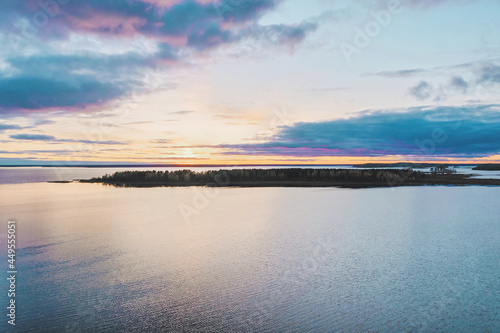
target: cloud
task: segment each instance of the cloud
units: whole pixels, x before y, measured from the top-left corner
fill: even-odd
[[[485,64],[481,69],[481,74],[478,80],[479,83],[500,84],[500,65],[499,65],[492,63],[488,63],[490,64]]]
[[[405,8],[412,9],[426,10],[436,6],[449,4],[447,5],[460,5],[475,2],[479,0],[397,0],[396,2]],[[375,5],[379,8],[387,8],[388,2],[391,2],[387,0],[359,0],[366,4],[371,6]]]
[[[442,101],[452,97],[462,95],[468,100],[481,101],[484,103],[488,103],[495,93],[500,83],[500,58],[493,58],[485,60],[469,62],[452,65],[441,66],[430,68],[422,68],[382,71],[374,73],[368,73],[362,74],[368,76],[376,76],[388,78],[402,79],[413,77],[421,77],[425,78],[413,86],[409,87],[409,93],[417,99],[423,101],[431,98],[436,101]]]
[[[263,26],[255,25],[243,31],[240,38],[248,37],[269,42],[275,45],[294,45],[302,41],[308,33],[316,30],[318,25],[314,22],[305,21],[298,24],[292,25],[278,24]]]
[[[409,93],[416,98],[420,100],[425,100],[429,98],[430,98],[431,94],[432,94],[433,90],[432,86],[426,81],[420,81],[416,86],[412,87],[409,89]]]
[[[426,78],[438,78],[439,82],[430,82],[429,79],[422,80],[417,84],[409,88],[409,93],[414,97],[420,100],[426,100],[432,97],[436,100],[443,100],[449,97],[459,95],[466,95],[470,94],[469,99],[474,100],[481,100],[493,96],[495,90],[500,82],[500,66],[498,63],[500,59],[490,59],[481,61],[471,62],[448,66],[435,67],[431,69],[422,69],[400,70],[364,74],[367,75],[374,75],[394,78],[398,78],[414,76],[421,74],[426,74]],[[444,77],[448,80],[444,82],[440,77]]]
[[[218,146],[227,150],[223,154],[234,155],[266,155],[311,157],[326,156],[385,156],[394,155],[458,157],[480,157],[500,154],[500,105],[479,105],[468,107],[411,108],[406,110],[382,111],[369,111],[363,112],[352,118],[318,122],[298,123],[291,126],[285,126],[270,140],[264,143]]]
[[[6,124],[0,124],[0,132],[2,132],[6,130],[18,129],[22,129],[24,127],[18,126],[20,125]]]
[[[478,0],[402,0],[403,5],[414,8],[423,8],[425,9],[433,6],[445,4],[451,4],[455,5],[460,4],[465,4],[475,2]]]
[[[63,4],[53,0],[29,1],[6,0],[0,8],[0,28],[8,37],[7,47],[0,59],[7,65],[0,72],[0,113],[44,111],[50,110],[77,111],[103,105],[138,90],[150,88],[145,73],[148,69],[156,73],[174,66],[187,64],[193,57],[201,56],[218,47],[250,39],[293,47],[316,29],[316,22],[304,22],[296,24],[261,25],[257,22],[262,15],[274,9],[281,0],[230,0],[212,1],[196,0],[155,1],[149,0],[123,1],[101,0],[71,1]],[[112,53],[112,48],[105,53],[98,50],[76,51],[69,48],[62,51],[56,42],[69,42],[74,35],[82,36],[86,40],[112,41],[127,45],[134,40],[146,40],[145,47],[137,51]],[[78,45],[69,43],[73,48]],[[12,42],[21,40],[21,44]]]
[[[440,66],[429,68],[420,68],[404,69],[383,71],[372,73],[373,72],[366,73],[363,75],[372,76],[379,76],[383,77],[396,78],[413,77],[425,74],[427,75],[438,74],[445,74],[459,70],[471,70],[483,72],[488,69],[496,70],[496,64],[500,59],[496,58],[491,59],[469,62],[452,65]]]
[[[167,139],[158,139],[150,141],[153,143],[164,144],[170,144],[174,141],[173,140]]]
[[[162,48],[157,53],[150,55],[142,55],[135,52],[108,55],[96,53],[74,54],[45,54],[41,52],[34,55],[19,55],[5,59],[14,75],[0,74],[0,113],[9,113],[9,111],[43,111],[57,109],[62,109],[66,111],[85,109],[93,106],[100,105],[121,97],[134,90],[145,88],[146,84],[143,78],[145,72],[155,70],[158,58],[165,59],[167,56]],[[170,51],[169,59],[176,62],[176,56]]]
[[[457,90],[463,93],[466,93],[469,85],[468,84],[461,76],[453,76],[451,80],[450,85],[453,89]]]
[[[73,1],[66,4],[56,4],[54,0],[44,0],[39,3],[52,3],[54,6],[42,6],[33,1],[7,0],[0,11],[0,16],[6,18],[3,22],[4,27],[20,34],[27,31],[35,31],[35,35],[43,33],[43,38],[63,38],[74,32],[103,36],[124,37],[131,37],[139,35],[161,42],[167,47],[189,47],[200,50],[211,48],[230,42],[238,41],[243,36],[249,37],[249,33],[241,34],[241,30],[248,26],[256,25],[259,18],[266,12],[274,9],[281,0],[230,0],[208,1],[183,0],[166,2],[141,0],[133,1],[95,0]],[[38,29],[36,20],[27,19],[39,12],[51,22]],[[301,34],[300,31],[291,32],[297,27],[291,26],[287,30],[285,25],[282,30],[284,34]]]
[[[376,76],[389,77],[393,78],[408,77],[413,76],[418,74],[422,74],[426,72],[426,70],[422,69],[405,69],[407,70],[402,70],[384,71],[373,73],[368,73],[364,75]]]
[[[125,143],[114,141],[106,141],[86,140],[64,139],[58,139],[53,136],[49,135],[35,134],[17,134],[9,136],[12,139],[18,140],[41,141],[47,141],[61,143],[80,143],[91,144],[114,145],[124,145]]]
[[[20,155],[33,154],[47,154],[60,155],[64,155],[72,153],[74,153],[74,150],[69,150],[65,149],[63,150],[35,150],[15,151],[6,151],[2,150],[1,149],[0,154]]]
[[[123,95],[125,91],[125,87],[108,83],[101,82],[88,75],[69,75],[56,78],[48,78],[32,76],[27,75],[14,78],[0,78],[0,108],[7,110],[15,109],[32,110],[48,109],[58,107],[84,108],[90,105],[95,105]]]
[[[274,0],[244,0],[240,1],[224,0],[218,2],[185,0],[167,4],[160,2],[140,1],[88,0],[84,2],[78,1],[71,1],[65,4],[57,4],[51,0],[43,0],[38,3],[52,4],[54,6],[42,6],[33,1],[6,0],[4,6],[3,14],[10,12],[12,17],[9,23],[15,22],[16,17],[23,17],[41,10],[52,16],[51,21],[60,28],[65,28],[62,32],[51,31],[52,34],[58,35],[76,30],[102,34],[124,35],[139,34],[158,36],[185,36],[187,31],[203,28],[204,24],[214,20],[231,23],[242,23],[253,20],[259,17],[266,11],[275,7],[278,1]]]
[[[179,115],[184,115],[194,113],[197,111],[189,110],[181,110],[183,111],[178,111],[170,112],[170,114]]]
[[[25,140],[44,141],[54,141],[57,139],[53,136],[48,135],[30,134],[19,134],[15,135],[11,135],[10,138],[12,139],[21,140]]]

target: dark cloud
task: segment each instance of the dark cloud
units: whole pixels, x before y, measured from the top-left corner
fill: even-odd
[[[106,141],[86,140],[64,139],[58,139],[53,136],[49,135],[35,134],[18,134],[9,136],[12,139],[18,140],[41,141],[47,141],[61,143],[77,143],[92,144],[115,145],[122,145],[126,143],[114,141]]]
[[[65,139],[60,139],[56,141],[59,142],[66,142],[83,143],[87,144],[112,145],[124,145],[127,143],[115,141],[110,140],[108,141],[85,140],[81,140]]]
[[[2,132],[6,130],[18,129],[22,129],[24,127],[18,126],[20,125],[8,124],[0,124],[0,132]]]
[[[0,114],[13,110],[43,110],[56,108],[73,109],[83,109],[90,106],[103,104],[119,97],[134,89],[138,89],[143,86],[140,70],[148,68],[155,68],[151,65],[152,59],[142,57],[135,53],[130,53],[119,56],[90,55],[52,55],[22,56],[8,59],[8,61],[17,74],[13,76],[0,76]]]
[[[364,112],[353,118],[309,123],[298,123],[292,126],[285,126],[268,142],[260,144],[224,145],[218,147],[227,149],[225,154],[234,155],[248,155],[252,154],[313,157],[322,156],[386,156],[391,155],[473,157],[489,156],[500,153],[500,104],[466,107],[412,108],[404,112],[398,111],[385,112],[381,111]]]
[[[57,139],[53,136],[48,135],[32,134],[18,134],[16,135],[11,135],[10,137],[11,139],[22,140],[27,140],[46,141],[53,141]]]
[[[478,80],[479,83],[500,84],[500,65],[499,65],[491,63],[490,64],[486,64],[481,68],[481,72],[480,76]]]
[[[23,155],[30,154],[45,154],[64,155],[70,153],[74,153],[74,150],[35,150],[15,151],[5,151],[1,150],[0,153],[1,154]]]
[[[170,38],[186,38],[188,42],[187,46],[197,49],[204,49],[216,46],[236,39],[238,27],[247,24],[254,24],[261,15],[275,7],[279,0],[222,0],[215,3],[190,0],[183,0],[173,5],[163,4],[159,1],[154,3],[145,0],[129,1],[99,0],[74,1],[54,6],[45,6],[45,10],[34,0],[22,1],[8,0],[0,11],[4,16],[12,18],[4,22],[5,27],[12,29],[16,17],[32,18],[35,12],[42,12],[49,18],[46,25],[38,30],[35,22],[31,22],[33,28],[45,38],[60,38],[72,32],[82,32],[108,36],[128,36],[141,35],[160,41]],[[41,3],[56,3],[52,0],[42,0]],[[17,29],[20,34],[22,29]]]
[[[148,66],[154,69],[155,54],[149,57],[132,52],[119,55],[108,55],[97,53],[91,53],[76,55],[46,55],[18,56],[7,59],[10,65],[19,70],[38,74],[45,73],[54,73],[59,74],[68,71],[73,72],[87,70],[98,76],[111,77],[126,69],[132,73],[137,74],[138,70]],[[171,59],[174,60],[178,57],[172,54]],[[159,52],[165,52],[163,49]],[[133,67],[134,66],[139,66],[139,68]]]
[[[187,58],[229,43],[236,43],[249,38],[266,41],[280,45],[294,45],[302,41],[308,33],[316,29],[316,23],[306,22],[294,25],[277,25],[261,26],[256,22],[264,13],[275,8],[279,0],[227,0],[216,2],[185,0],[170,5],[157,1],[144,0],[128,1],[96,0],[61,2],[54,0],[28,1],[6,0],[0,8],[0,27],[21,39],[29,42],[35,38],[40,41],[65,40],[72,34],[91,34],[100,37],[113,38],[126,42],[138,35],[155,43],[158,48],[156,52],[146,54],[130,52],[122,55],[105,55],[97,51],[81,54],[49,55],[41,48],[40,43],[30,43],[31,47],[38,45],[39,52],[26,55],[16,53],[16,57],[4,59],[13,72],[8,75],[0,74],[0,113],[57,109],[67,111],[83,109],[109,102],[144,87],[144,71],[148,69],[157,70],[185,62]],[[15,45],[10,44],[6,47],[14,49]]]
[[[463,93],[467,92],[468,87],[468,83],[460,76],[453,76],[451,80],[450,84],[452,88],[459,91]]]
[[[433,90],[432,86],[426,81],[420,81],[416,86],[412,87],[409,89],[409,93],[416,98],[420,100],[425,100],[431,97]]]
[[[236,40],[237,39],[230,31],[226,30],[222,30],[219,24],[214,22],[205,25],[202,29],[198,29],[191,31],[187,37],[188,42],[187,45],[196,49],[200,50],[204,50],[213,48],[219,45],[228,43]]]
[[[116,98],[124,94],[126,90],[124,86],[104,83],[88,75],[78,75],[55,78],[34,77],[29,75],[20,77],[0,79],[0,108],[4,110],[18,109],[29,110],[47,109],[57,107],[62,107],[83,108],[89,105],[100,104],[113,98]]]
[[[34,120],[34,125],[35,127],[38,126],[42,125],[55,124],[56,122],[52,120],[46,119],[37,119],[39,120]]]
[[[257,40],[275,45],[287,45],[292,46],[300,42],[311,32],[317,29],[317,23],[305,21],[299,24],[292,25],[278,24],[263,26],[255,24],[241,30],[237,33],[233,34],[227,30],[221,30],[217,24],[212,24],[203,30],[194,32],[188,36],[188,45],[200,50],[209,49],[219,45],[241,41],[247,39],[252,39]]]
[[[14,75],[4,76],[0,75],[0,113],[22,110],[50,110],[55,108],[67,110],[84,109],[96,105],[101,105],[109,101],[120,97],[133,90],[142,88],[144,84],[141,78],[145,70],[155,70],[158,58],[176,61],[176,55],[170,50],[168,55],[164,47],[160,46],[160,50],[157,54],[149,56],[142,56],[137,53],[131,52],[120,55],[107,55],[96,53],[91,53],[76,55],[45,55],[17,56],[6,60],[15,72]]]

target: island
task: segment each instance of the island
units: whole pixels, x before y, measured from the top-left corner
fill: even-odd
[[[459,166],[475,166],[468,164],[456,164],[450,165],[452,164],[434,163],[425,163],[403,162],[399,162],[395,163],[372,163],[356,164],[352,167],[359,168],[372,168],[376,169],[383,168],[402,168],[409,169],[407,168],[418,169],[422,169],[435,167],[442,168],[447,168]]]
[[[331,187],[356,188],[413,186],[436,185],[479,185],[500,186],[500,179],[479,179],[471,178],[470,175],[458,174],[453,170],[441,167],[432,168],[430,172],[416,171],[412,169],[342,169],[324,168],[320,169],[310,168],[262,169],[250,169],[216,170],[201,172],[195,172],[191,170],[163,171],[123,171],[101,177],[79,181],[85,183],[99,183],[123,187],[158,187],[205,186],[234,187]]]

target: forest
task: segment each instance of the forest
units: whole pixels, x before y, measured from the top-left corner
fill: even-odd
[[[282,182],[287,181],[310,181],[314,182],[345,181],[380,182],[414,180],[421,179],[427,176],[425,173],[411,170],[377,169],[366,170],[354,169],[314,169],[291,168],[287,169],[242,169],[195,172],[191,170],[163,171],[123,171],[97,178],[93,178],[88,182],[121,183],[202,183],[208,184],[210,183],[223,184],[227,182],[253,182],[278,181]]]
[[[494,171],[496,171],[500,170],[500,164],[480,164],[473,168],[473,170]]]

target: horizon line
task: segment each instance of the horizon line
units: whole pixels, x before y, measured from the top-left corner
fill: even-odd
[[[113,164],[51,164],[0,164],[0,168],[15,167],[40,167],[49,168],[53,167],[84,168],[131,168],[136,167],[140,168],[149,167],[231,167],[252,167],[275,166],[279,167],[294,166],[350,166],[373,165],[383,165],[392,166],[400,164],[405,165],[409,164],[412,165],[428,165],[467,166],[471,166],[493,164],[500,164],[500,163],[490,163],[486,162],[482,163],[461,163],[439,162],[403,162],[378,162],[356,163],[321,164],[264,164],[195,164],[159,164],[155,163],[149,164],[140,163],[136,164],[119,163]]]

